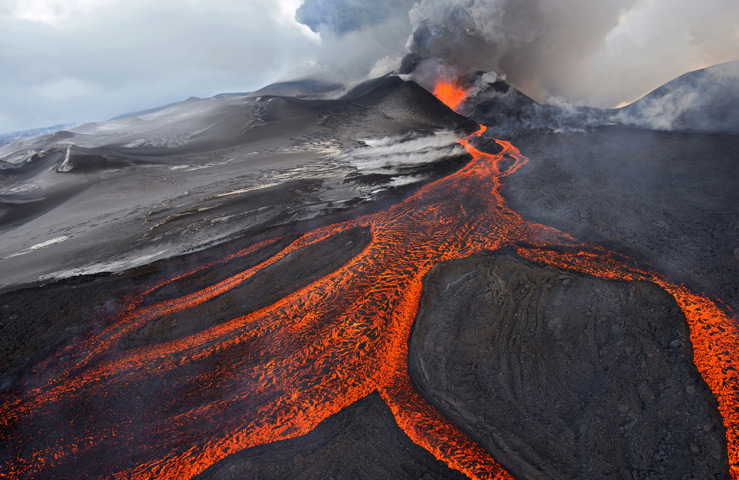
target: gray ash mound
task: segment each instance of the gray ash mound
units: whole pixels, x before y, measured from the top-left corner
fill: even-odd
[[[401,80],[398,76],[387,76],[371,80],[352,89],[345,95],[346,101],[359,105],[368,109],[369,118],[371,123],[370,128],[377,127],[383,128],[389,119],[404,126],[405,130],[388,130],[386,134],[396,135],[409,132],[409,127],[418,130],[433,128],[447,128],[451,126],[455,129],[464,130],[470,133],[478,128],[476,123],[453,112],[430,93],[415,83]],[[381,130],[371,130],[371,132],[386,133]]]
[[[52,134],[63,129],[72,127],[76,124],[60,124],[52,126],[5,133],[0,134],[0,148],[14,141],[25,138],[48,134]]]
[[[399,429],[389,409],[377,394],[373,393],[322,422],[310,433],[300,437],[244,450],[217,463],[195,478],[201,480],[257,479],[261,480],[294,479],[308,480],[333,478],[340,479],[349,478],[359,480],[385,479],[410,480],[422,479],[426,480],[439,479],[461,480],[467,477],[449,468],[413,442]]]
[[[618,123],[662,130],[672,130],[739,134],[739,60],[687,73],[667,83],[629,105],[619,110],[615,118]]]
[[[673,299],[656,285],[640,282],[613,282],[533,264],[508,254],[499,253],[438,264],[424,279],[424,292],[410,339],[409,366],[412,381],[428,400],[494,455],[509,471],[521,479],[666,478],[729,478],[724,426],[715,399],[692,362],[692,352],[686,320]]]

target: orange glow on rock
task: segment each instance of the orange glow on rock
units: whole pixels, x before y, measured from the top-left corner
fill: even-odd
[[[466,99],[467,94],[467,90],[463,88],[457,83],[442,81],[438,81],[434,88],[433,93],[439,100],[450,108],[456,111],[457,107]]]
[[[323,420],[374,391],[378,391],[407,435],[437,458],[474,479],[512,478],[496,460],[426,402],[413,388],[407,372],[408,339],[419,304],[423,277],[436,263],[511,246],[527,259],[614,280],[644,279],[658,283],[675,297],[690,325],[696,365],[718,399],[727,430],[732,478],[739,479],[739,385],[736,368],[739,364],[739,332],[734,314],[715,300],[691,292],[627,257],[577,241],[566,233],[526,220],[508,206],[501,194],[502,179],[529,161],[511,143],[497,140],[501,153],[491,155],[475,148],[472,140],[485,134],[485,127],[459,142],[473,159],[459,171],[420,188],[415,194],[388,209],[310,231],[262,263],[195,292],[157,303],[145,304],[146,295],[177,278],[193,274],[197,269],[178,273],[167,281],[144,286],[129,298],[122,314],[101,324],[101,328],[36,367],[19,390],[0,396],[0,444],[13,460],[0,467],[1,478],[49,478],[69,476],[144,479],[189,479],[233,452],[305,434]],[[361,252],[337,270],[258,311],[239,316],[186,337],[150,345],[125,347],[125,340],[139,328],[156,319],[208,301],[240,285],[289,254],[352,227],[370,227],[373,239]],[[274,238],[222,259],[223,264],[273,243]]]

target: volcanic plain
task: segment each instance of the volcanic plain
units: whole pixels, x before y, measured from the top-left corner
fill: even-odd
[[[0,150],[0,475],[12,478],[187,478],[228,479],[326,478],[715,479],[739,478],[737,351],[739,294],[739,135],[730,131],[657,131],[637,125],[610,125],[614,112],[565,112],[537,108],[500,82],[455,110],[413,82],[391,75],[348,88],[315,82],[273,85],[257,92],[199,99],[11,143]],[[541,128],[543,119],[562,114],[556,130]],[[510,126],[512,107],[529,123]]]

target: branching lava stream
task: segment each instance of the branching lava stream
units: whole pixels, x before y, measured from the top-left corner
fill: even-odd
[[[228,455],[243,449],[305,434],[325,418],[377,390],[409,437],[445,463],[473,478],[512,478],[493,458],[420,397],[411,384],[407,369],[407,342],[419,302],[424,274],[437,263],[512,245],[523,257],[609,279],[645,279],[658,283],[675,297],[690,323],[696,365],[718,399],[727,430],[732,478],[739,479],[739,386],[735,369],[739,362],[739,339],[734,314],[715,300],[694,293],[623,256],[579,242],[569,235],[526,220],[508,207],[500,192],[502,179],[518,170],[527,160],[511,143],[497,140],[501,152],[490,155],[473,146],[486,129],[459,141],[473,158],[462,170],[425,186],[403,202],[379,212],[310,231],[261,264],[198,291],[171,300],[145,305],[145,296],[165,283],[147,286],[130,297],[121,314],[106,327],[69,346],[39,366],[21,389],[2,394],[0,442],[10,461],[0,466],[0,476],[17,478],[101,477],[106,478],[191,478]],[[183,338],[145,346],[127,347],[122,343],[136,330],[157,318],[197,306],[248,281],[256,273],[297,250],[359,225],[371,229],[372,241],[344,266],[269,306]],[[254,252],[277,239],[251,247]]]

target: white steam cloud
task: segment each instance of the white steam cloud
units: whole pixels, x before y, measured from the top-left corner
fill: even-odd
[[[367,147],[354,150],[340,158],[356,168],[362,174],[383,174],[388,175],[401,173],[410,167],[433,163],[441,159],[464,154],[465,150],[458,144],[459,134],[451,131],[440,131],[430,135],[419,136],[411,135],[361,140]]]

